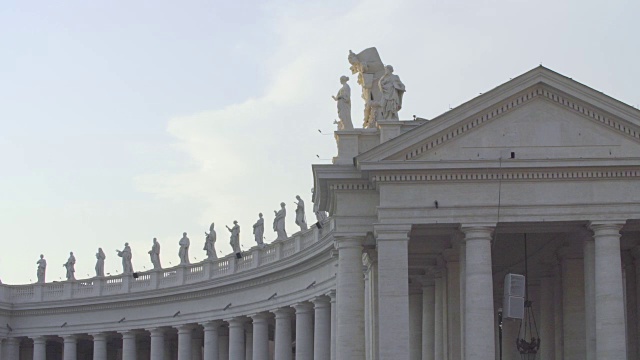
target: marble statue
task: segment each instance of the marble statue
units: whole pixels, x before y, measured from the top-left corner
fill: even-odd
[[[215,247],[216,237],[216,233],[214,229],[214,223],[210,224],[210,229],[209,233],[205,232],[206,237],[205,242],[205,244],[203,250],[205,250],[207,255],[207,259],[209,260],[213,260],[217,259],[217,256]]]
[[[376,48],[372,47],[364,50],[357,54],[349,50],[348,60],[351,65],[350,69],[353,74],[358,74],[357,82],[362,88],[362,97],[365,103],[363,128],[377,128],[377,121],[381,119],[380,105],[381,95],[380,89],[377,85],[384,72],[384,65],[381,60]]]
[[[301,231],[306,230],[308,229],[306,221],[305,213],[305,209],[304,202],[299,195],[296,195],[296,200],[297,198],[298,202],[296,202],[297,207],[296,208],[296,216],[295,223],[300,227]]]
[[[179,247],[180,245],[179,251],[180,265],[185,265],[190,264],[188,250],[189,252],[190,241],[188,237],[186,232],[184,232],[182,237],[179,242]]]
[[[233,222],[234,225],[233,228],[228,228],[230,227],[226,226],[227,228],[230,232],[231,233],[230,238],[230,244],[237,258],[241,258],[242,257],[241,253],[240,242],[239,238],[240,228],[237,221],[235,219]]]
[[[116,250],[118,256],[122,257],[123,274],[132,274],[133,272],[132,259],[132,254],[131,249],[128,243],[128,242],[124,244],[126,245],[122,251],[118,250]]]
[[[385,74],[379,79],[379,87],[382,94],[381,106],[382,116],[383,120],[399,120],[398,112],[402,107],[402,101],[405,90],[405,86],[397,75],[393,74],[393,68],[390,64],[385,67]]]
[[[339,118],[338,125],[338,130],[350,130],[354,128],[351,118],[351,90],[347,82],[350,79],[346,76],[340,76],[340,82],[342,85],[336,96],[331,97],[337,102],[338,118]]]
[[[263,247],[264,245],[263,241],[264,227],[264,223],[263,214],[259,212],[259,218],[257,221],[253,226],[253,232],[255,239],[255,240],[258,245],[258,246]]]
[[[40,283],[45,283],[45,278],[47,262],[46,261],[43,254],[40,254],[40,259],[36,262],[38,266],[37,271],[37,282]]]
[[[314,213],[316,217],[317,222],[321,224],[322,223],[327,219],[327,215],[325,211],[320,211],[319,208],[318,204],[314,204]]]
[[[62,266],[66,268],[66,278],[68,281],[75,280],[75,274],[74,276],[75,270],[75,266],[76,260],[72,251],[71,253],[70,251],[70,255],[66,263]]]
[[[273,223],[273,229],[277,234],[276,240],[287,240],[287,235],[285,227],[285,222],[286,214],[285,203],[283,202],[280,204],[282,208],[278,211],[274,211],[275,217]]]
[[[150,255],[150,259],[152,263],[153,267],[154,270],[158,270],[162,268],[161,266],[160,257],[160,245],[156,238],[153,238],[153,244],[151,250],[147,253]]]
[[[96,276],[99,277],[103,277],[105,276],[104,269],[104,265],[106,257],[105,253],[103,252],[102,248],[98,248],[98,252],[96,254],[96,259],[97,259],[95,267]]]

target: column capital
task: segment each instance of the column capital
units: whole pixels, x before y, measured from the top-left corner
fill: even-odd
[[[33,340],[34,344],[38,343],[41,344],[46,343],[47,339],[47,337],[43,335],[37,335],[39,336],[35,336],[29,337]]]
[[[133,330],[123,330],[117,332],[122,335],[123,340],[126,339],[135,338],[136,336],[137,331]]]
[[[160,327],[156,327],[156,328],[145,329],[148,331],[149,331],[151,337],[157,337],[164,336],[165,330],[165,329]]]
[[[323,296],[318,296],[314,297],[311,301],[313,304],[315,309],[321,308],[325,308],[330,307],[330,298],[327,296],[321,295]]]
[[[211,320],[201,323],[200,323],[203,327],[204,331],[210,331],[217,330],[223,323],[223,321],[221,320]]]
[[[589,229],[593,231],[595,237],[600,236],[615,235],[620,236],[620,231],[626,222],[627,221],[623,221],[618,220],[614,221],[592,221],[588,224]]]
[[[336,291],[337,290],[333,289],[326,293],[326,295],[330,298],[330,302],[332,303],[335,303],[336,299]]]
[[[249,321],[248,317],[240,316],[241,317],[236,317],[228,319],[223,320],[229,324],[229,328],[239,327],[243,327],[245,323]]]
[[[75,342],[77,339],[77,335],[73,334],[67,334],[63,335],[58,335],[63,338],[64,342]]]
[[[261,323],[266,322],[270,319],[272,315],[268,312],[261,312],[248,315],[251,319],[252,319],[253,323]]]
[[[180,324],[182,325],[172,326],[177,329],[179,334],[181,333],[185,333],[189,332],[189,333],[194,329],[194,325],[192,324]]]
[[[334,244],[335,248],[339,250],[345,248],[362,248],[363,246],[365,236],[360,234],[354,235],[356,234],[347,234],[344,233],[340,234],[334,234]]]
[[[288,307],[285,307],[281,308],[275,309],[269,311],[274,314],[276,319],[287,318],[291,318],[291,316],[294,312],[293,308]]]
[[[374,234],[377,241],[409,241],[409,234],[411,230],[412,226],[411,224],[378,224],[374,226]]]
[[[491,239],[496,227],[496,223],[482,223],[480,224],[461,224],[460,229],[464,234],[462,241],[466,242],[474,240],[484,240]]]
[[[293,305],[293,307],[295,310],[296,314],[310,313],[313,312],[313,306],[311,303],[307,302],[301,302]]]
[[[108,333],[100,332],[98,333],[89,333],[90,337],[91,335],[93,339],[95,341],[106,341],[108,335],[106,334]]]

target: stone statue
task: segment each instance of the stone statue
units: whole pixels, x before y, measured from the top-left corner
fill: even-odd
[[[276,240],[287,240],[287,235],[285,227],[285,222],[286,214],[285,203],[283,202],[279,205],[281,205],[281,209],[278,211],[274,211],[275,216],[273,224],[273,230],[277,232],[277,236]]]
[[[217,256],[215,248],[216,237],[216,233],[214,229],[214,224],[213,222],[210,226],[210,231],[209,233],[205,232],[206,237],[205,242],[205,244],[203,250],[205,250],[207,255],[207,259],[209,260],[213,260],[217,259]]]
[[[263,241],[264,227],[264,223],[263,214],[259,212],[259,218],[255,224],[253,226],[253,232],[255,239],[255,240],[259,247],[263,247],[264,245]]]
[[[381,119],[380,105],[381,95],[380,89],[377,85],[384,72],[384,65],[381,60],[376,48],[372,47],[364,50],[358,54],[349,51],[348,60],[351,65],[350,69],[352,73],[358,75],[357,83],[362,86],[362,97],[365,103],[363,128],[375,128],[377,125],[377,121]]]
[[[318,204],[314,204],[314,213],[316,217],[317,222],[320,224],[321,224],[327,219],[327,215],[325,211],[320,211],[319,208]]]
[[[153,267],[154,270],[158,270],[162,268],[161,266],[160,257],[160,245],[156,238],[153,238],[153,244],[151,250],[147,253],[150,255],[150,259],[152,263]]]
[[[299,201],[295,204],[297,205],[296,212],[296,216],[295,223],[300,227],[301,231],[306,230],[308,229],[306,221],[305,212],[304,202],[299,195],[296,195],[296,199]]]
[[[95,267],[96,276],[99,277],[103,277],[105,276],[104,271],[104,264],[106,257],[105,253],[103,252],[102,248],[98,248],[98,252],[96,254],[96,259],[97,259]]]
[[[351,90],[347,82],[350,79],[346,76],[340,76],[340,82],[342,85],[336,96],[331,97],[337,102],[338,118],[339,118],[338,125],[338,130],[350,130],[354,128],[351,118]]]
[[[190,264],[188,250],[189,252],[190,241],[188,237],[186,232],[184,232],[182,237],[179,242],[180,247],[179,250],[180,265],[185,265]]]
[[[385,67],[385,74],[379,79],[379,87],[382,94],[381,106],[382,116],[383,120],[399,120],[398,112],[402,107],[402,103],[403,95],[406,90],[404,84],[401,82],[399,77],[393,73],[393,68],[390,64]]]
[[[116,250],[118,256],[122,257],[123,274],[132,274],[133,272],[132,259],[132,254],[131,249],[128,243],[128,242],[124,244],[126,245],[122,251],[118,250]]]
[[[38,266],[37,271],[37,282],[40,283],[45,283],[45,278],[47,262],[46,261],[43,254],[40,254],[40,259],[36,262]]]
[[[75,280],[75,274],[74,276],[75,270],[75,266],[76,260],[73,254],[73,252],[70,252],[70,255],[66,263],[62,266],[66,268],[66,279],[69,281]]]
[[[234,225],[233,228],[228,228],[230,227],[226,226],[228,230],[229,230],[231,234],[230,239],[230,244],[237,258],[241,258],[242,257],[239,238],[240,228],[237,221],[235,219],[233,222]]]

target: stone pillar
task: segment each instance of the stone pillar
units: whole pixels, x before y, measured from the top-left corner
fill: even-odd
[[[191,343],[193,327],[190,325],[182,325],[177,327],[178,333],[178,360],[192,360],[192,345]]]
[[[292,309],[288,308],[281,308],[273,311],[275,318],[275,359],[282,360],[292,360],[292,336],[291,327]]]
[[[136,333],[133,331],[126,331],[122,333],[122,360],[137,360],[136,339]],[[187,359],[190,360],[192,359]]]
[[[46,360],[46,344],[47,342],[46,337],[42,336],[38,336],[33,338],[33,360]],[[0,357],[1,359],[1,355],[0,353]]]
[[[495,360],[494,321],[493,286],[491,250],[491,242],[493,227],[483,226],[463,226],[461,230],[465,233],[464,240],[466,244],[465,271],[465,336],[464,351],[466,359],[473,360]]]
[[[204,360],[218,360],[219,350],[218,342],[219,330],[220,326],[222,322],[217,320],[212,320],[214,321],[209,321],[202,324],[204,329]]]
[[[251,323],[246,323],[245,326],[245,360],[253,360],[253,328]]]
[[[446,262],[447,298],[446,318],[448,337],[448,352],[450,360],[461,360],[461,350],[462,344],[460,340],[461,331],[460,314],[458,310],[460,307],[460,270],[458,252],[457,246],[451,249],[447,249],[442,253]]]
[[[540,315],[539,326],[540,338],[542,339],[539,352],[539,358],[547,360],[555,360],[555,334],[554,311],[554,283],[553,274],[547,271],[542,276],[540,280]],[[552,269],[556,264],[542,264],[542,266],[548,269]]]
[[[93,339],[93,360],[107,360],[107,335],[104,333],[96,333],[91,335]],[[151,360],[163,360],[162,358],[154,359]]]
[[[361,360],[365,359],[364,328],[364,286],[362,266],[363,237],[344,237],[336,236],[336,242],[339,254],[338,259],[337,287],[336,296],[337,307],[336,348],[336,359],[341,360]],[[275,356],[280,360],[289,360]]]
[[[596,360],[596,352],[595,301],[595,244],[592,236],[584,239],[583,248],[584,274],[585,304],[585,321],[586,343],[586,355],[585,360]]]
[[[195,329],[192,334],[191,344],[192,360],[202,360],[203,356],[203,339],[200,335]]]
[[[627,347],[627,359],[637,359],[639,354],[638,351],[638,335],[637,328],[638,324],[637,303],[637,295],[635,290],[636,284],[636,271],[634,266],[633,257],[629,251],[624,251],[622,257],[624,271],[626,302],[625,301],[626,310],[626,321]]]
[[[253,356],[254,360],[269,360],[269,332],[268,325],[269,315],[266,313],[259,313],[251,316],[253,323]]]
[[[460,355],[462,360],[466,359],[465,358],[464,347],[465,332],[465,323],[464,314],[465,304],[466,270],[466,246],[464,242],[465,241],[461,241],[459,247],[459,293],[460,305],[459,309],[460,327]],[[458,236],[459,239],[462,240],[462,236]]]
[[[325,296],[315,297],[313,301],[315,314],[314,331],[314,351],[313,360],[330,360],[331,352],[330,353],[331,329],[331,307],[329,298]]]
[[[620,233],[623,223],[605,222],[591,222],[590,227],[594,233],[595,247],[595,292],[597,359],[626,360],[626,342],[624,322],[624,308],[620,245]]]
[[[561,248],[558,253],[562,263],[562,307],[563,311],[562,316],[563,324],[562,328],[563,336],[563,355],[560,359],[567,360],[584,360],[586,357],[586,336],[585,313],[584,267],[582,258],[580,253],[576,253],[569,248]]]
[[[296,335],[295,360],[313,360],[313,340],[314,336],[313,331],[313,306],[309,303],[303,302],[305,303],[299,303],[293,306],[295,310],[296,322],[295,320],[296,328],[295,333]]]
[[[331,355],[331,360],[337,360],[336,352],[337,348],[336,344],[337,326],[337,320],[336,297],[336,290],[331,290],[328,294],[330,299],[331,313],[331,337],[330,341]]]
[[[435,322],[435,338],[434,342],[435,356],[436,359],[444,359],[444,339],[443,324],[444,320],[443,297],[444,285],[442,277],[440,273],[437,273],[435,280],[435,314],[434,318]]]
[[[410,329],[410,339],[409,358],[412,360],[422,360],[422,295],[419,291],[418,293],[411,293],[409,296],[409,307],[410,317],[409,321]]]
[[[149,330],[150,334],[150,360],[164,360],[165,358],[164,349],[165,351],[164,338],[164,331],[160,328],[154,328]]]
[[[63,348],[63,360],[77,360],[77,339],[75,335],[64,335],[63,338],[64,343]]]
[[[229,358],[235,360],[245,360],[246,353],[245,344],[244,327],[245,319],[241,318],[234,318],[227,321],[229,325]]]
[[[5,339],[5,349],[4,349],[6,357],[6,360],[19,360],[20,346],[20,339],[15,337],[9,337]],[[4,356],[1,360],[5,360]],[[2,356],[1,352],[0,356]]]
[[[436,360],[435,357],[435,285],[431,281],[427,280],[423,283],[422,294],[422,360]]]
[[[378,338],[379,360],[407,360],[409,355],[407,351],[410,347],[409,320],[408,258],[408,249],[410,225],[392,228],[376,229],[376,236],[378,255],[378,311],[379,323],[385,326],[384,335]],[[348,359],[359,359],[363,358],[353,356]],[[338,300],[339,311],[342,306]],[[341,341],[339,332],[337,341]],[[337,357],[342,360],[340,353]]]

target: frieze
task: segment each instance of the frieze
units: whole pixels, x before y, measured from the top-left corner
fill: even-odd
[[[458,181],[487,181],[498,180],[515,181],[522,180],[526,181],[551,179],[556,180],[597,179],[634,178],[640,177],[640,169],[634,169],[611,171],[594,170],[576,171],[520,171],[516,172],[512,171],[499,173],[495,172],[491,172],[473,173],[469,172],[449,173],[406,174],[373,175],[371,180],[375,183],[390,182],[433,182],[443,181],[447,182]]]

